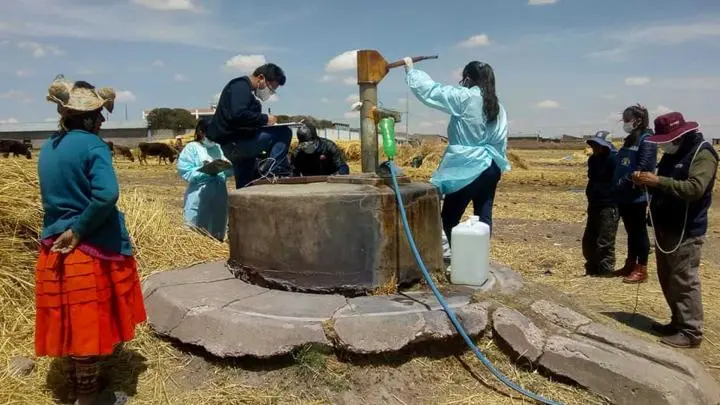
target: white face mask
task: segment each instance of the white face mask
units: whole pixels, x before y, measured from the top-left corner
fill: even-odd
[[[631,122],[625,122],[623,125],[623,129],[626,133],[630,134],[635,128],[634,129],[634,124]]]
[[[675,144],[671,142],[664,144],[660,145],[662,150],[663,150],[663,153],[670,154],[676,154],[680,147],[680,143],[676,144]]]
[[[265,87],[261,89],[259,88],[255,90],[255,94],[257,98],[264,102],[268,100],[275,93],[267,84],[267,82],[265,82]]]
[[[212,141],[205,137],[205,138],[202,139],[201,143],[205,146],[209,148],[209,147],[213,147],[217,144],[216,143]]]

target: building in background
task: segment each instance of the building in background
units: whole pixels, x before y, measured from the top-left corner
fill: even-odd
[[[196,119],[200,119],[202,117],[213,116],[215,112],[216,108],[216,104],[212,104],[207,108],[183,108],[192,114]],[[147,115],[154,109],[149,109],[142,112],[142,119],[147,121]]]

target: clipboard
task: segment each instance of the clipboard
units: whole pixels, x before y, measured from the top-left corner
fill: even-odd
[[[229,161],[221,159],[217,159],[213,161],[206,164],[198,170],[201,172],[210,175],[216,175],[232,167],[232,165]]]
[[[302,121],[300,122],[296,122],[280,123],[272,125],[267,125],[261,127],[263,128],[284,127],[299,127],[305,125]]]

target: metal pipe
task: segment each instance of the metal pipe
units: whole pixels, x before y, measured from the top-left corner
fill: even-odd
[[[379,156],[378,139],[375,121],[373,115],[373,110],[377,103],[377,85],[361,83],[359,86],[360,100],[362,104],[360,113],[361,117],[360,127],[361,131],[361,167],[363,173],[375,173],[377,167],[379,162]]]

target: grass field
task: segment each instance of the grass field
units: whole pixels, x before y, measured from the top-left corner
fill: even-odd
[[[196,349],[180,346],[156,336],[144,325],[136,338],[106,362],[116,370],[107,376],[107,384],[135,396],[132,403],[139,404],[517,404],[530,403],[511,394],[458,342],[391,356],[361,358],[306,348],[286,358],[263,362],[250,360],[223,361],[209,357]],[[512,151],[516,169],[503,176],[496,199],[494,215],[496,222],[491,258],[520,272],[526,279],[554,286],[591,309],[619,316],[637,309],[636,321],[668,319],[668,312],[652,266],[650,282],[639,287],[623,285],[618,279],[584,279],[580,244],[585,218],[585,154],[580,150],[545,149]],[[34,159],[0,159],[0,404],[52,404],[62,393],[61,362],[38,358],[35,370],[29,377],[10,377],[4,363],[14,356],[33,357],[33,272],[37,233],[42,221]],[[184,185],[171,166],[154,163],[146,167],[118,159],[116,167],[122,190],[121,209],[125,211],[143,278],[154,272],[207,260],[226,257],[226,246],[183,229],[181,209]],[[713,377],[720,379],[720,243],[717,210],[713,209],[702,269],[706,340],[701,349],[687,352],[705,364]],[[526,388],[566,404],[605,404],[604,400],[575,387],[553,382],[536,371],[515,367],[490,339],[482,339],[478,345],[501,370]],[[413,178],[426,181],[442,155],[436,147],[424,146],[420,149],[402,149],[397,161],[406,166],[417,152],[427,156],[422,168],[403,168]],[[344,145],[353,170],[358,170],[359,145]],[[625,243],[623,232],[618,234],[618,263],[624,258]],[[651,338],[618,322],[620,328]]]

